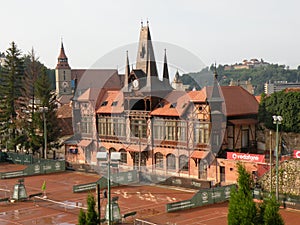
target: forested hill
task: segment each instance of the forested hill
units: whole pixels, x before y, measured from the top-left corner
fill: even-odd
[[[284,65],[270,64],[263,67],[253,68],[249,69],[229,70],[224,70],[224,66],[218,64],[217,68],[218,78],[220,85],[229,85],[231,80],[236,81],[245,81],[250,80],[255,89],[255,95],[260,95],[264,90],[264,84],[267,82],[280,81],[295,82],[300,81],[300,66],[296,69],[290,69]],[[184,84],[190,85],[190,89],[194,88],[199,89],[204,86],[212,84],[212,76],[214,69],[213,65],[209,68],[204,68],[201,72],[185,74],[181,77]]]

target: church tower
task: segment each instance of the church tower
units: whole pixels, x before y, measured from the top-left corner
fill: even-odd
[[[55,70],[56,82],[56,92],[58,97],[62,96],[63,95],[70,95],[72,94],[71,81],[71,69],[68,63],[68,59],[65,53],[64,49],[63,42],[61,44],[61,48],[60,53],[58,58],[58,62]]]

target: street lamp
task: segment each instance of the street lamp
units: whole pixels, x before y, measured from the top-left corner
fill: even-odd
[[[48,107],[42,106],[44,107],[39,107],[39,111],[43,113],[43,117],[44,129],[44,158],[47,159],[47,130],[46,121],[46,117],[45,113],[48,112]]]
[[[116,220],[120,220],[120,212],[113,212],[114,210],[111,203],[111,183],[110,178],[111,180],[110,171],[111,161],[115,161],[113,162],[120,161],[121,159],[121,153],[119,152],[113,152],[109,153],[105,151],[106,152],[97,152],[96,158],[100,161],[106,161],[107,163],[107,167],[108,171],[107,180],[108,196],[107,194],[108,201],[106,209],[107,210],[106,215],[108,222],[109,225],[113,223],[112,222]]]
[[[274,115],[273,118],[273,123],[276,124],[276,152],[275,150],[276,154],[276,199],[278,202],[279,198],[279,187],[278,170],[279,163],[278,160],[278,144],[279,140],[278,135],[278,131],[279,123],[280,125],[283,119],[281,116]]]

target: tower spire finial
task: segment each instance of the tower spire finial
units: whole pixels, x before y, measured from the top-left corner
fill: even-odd
[[[143,19],[141,19],[141,27],[143,27]]]
[[[214,70],[214,76],[216,80],[218,76],[217,71],[217,65],[215,60],[215,62],[214,65],[215,63]]]
[[[163,80],[169,80],[169,76],[168,67],[167,60],[166,47],[164,50],[164,59],[163,74]]]

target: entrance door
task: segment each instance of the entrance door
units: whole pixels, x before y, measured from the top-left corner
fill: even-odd
[[[225,167],[221,166],[220,167],[220,180],[221,182],[225,182]]]

